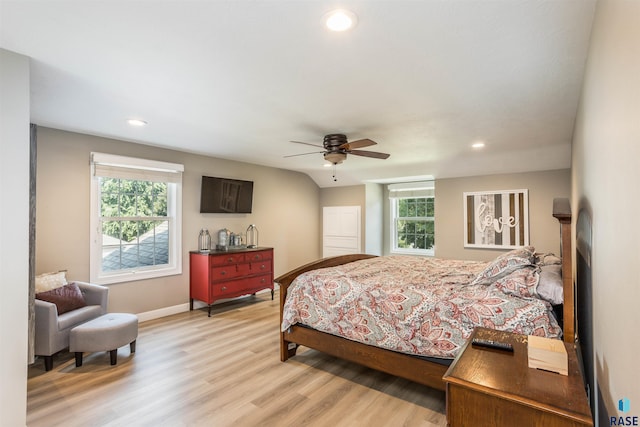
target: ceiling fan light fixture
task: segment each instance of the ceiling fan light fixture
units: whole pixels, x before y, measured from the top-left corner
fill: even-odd
[[[337,32],[341,32],[346,31],[354,27],[357,23],[357,16],[352,12],[348,10],[342,9],[337,9],[332,11],[331,11],[324,15],[324,22],[326,26],[329,30]]]
[[[346,158],[347,157],[346,153],[334,152],[336,153],[325,153],[323,158],[333,164],[339,164],[343,162]]]

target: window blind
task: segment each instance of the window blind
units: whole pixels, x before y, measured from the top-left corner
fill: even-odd
[[[102,153],[91,153],[92,174],[97,177],[119,178],[144,181],[175,183],[181,183],[184,166],[179,164],[128,157]]]
[[[406,198],[435,197],[435,181],[418,181],[420,182],[415,182],[391,184],[388,185],[389,195],[389,199]]]

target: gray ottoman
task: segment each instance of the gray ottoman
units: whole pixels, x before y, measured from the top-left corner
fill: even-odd
[[[73,328],[70,332],[70,341],[69,352],[75,352],[76,367],[82,366],[83,352],[87,352],[110,351],[110,357],[111,365],[116,365],[117,361],[117,349],[129,343],[131,353],[135,353],[135,346],[138,333],[138,319],[136,315],[125,313],[109,313],[92,320]]]

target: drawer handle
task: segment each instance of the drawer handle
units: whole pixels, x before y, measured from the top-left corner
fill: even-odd
[[[266,279],[262,278],[261,281],[261,283],[265,283],[266,281]]]
[[[259,255],[255,255],[254,258],[254,260],[259,260],[261,257]]]
[[[266,267],[263,263],[260,267],[263,271]]]
[[[219,273],[222,275],[226,275],[226,270],[225,272],[224,270]]]
[[[227,290],[227,288],[228,287],[224,286],[220,289],[223,291]]]
[[[231,257],[229,257],[227,261],[229,263],[233,263],[234,261],[235,260]]]

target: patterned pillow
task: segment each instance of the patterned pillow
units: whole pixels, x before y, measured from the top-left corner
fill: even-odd
[[[491,286],[499,290],[504,294],[511,295],[522,298],[538,298],[537,288],[538,282],[538,267],[534,266],[524,266],[496,280]]]
[[[82,293],[77,284],[75,282],[47,291],[38,293],[35,295],[36,299],[54,303],[57,308],[58,315],[83,307],[87,305]]]
[[[38,293],[47,291],[63,286],[67,284],[66,275],[66,270],[61,271],[46,273],[39,275],[35,277],[35,293]]]
[[[524,266],[534,265],[535,259],[535,248],[531,246],[527,246],[510,251],[501,255],[491,262],[479,273],[471,284],[489,284],[498,279],[505,276],[518,269]]]

